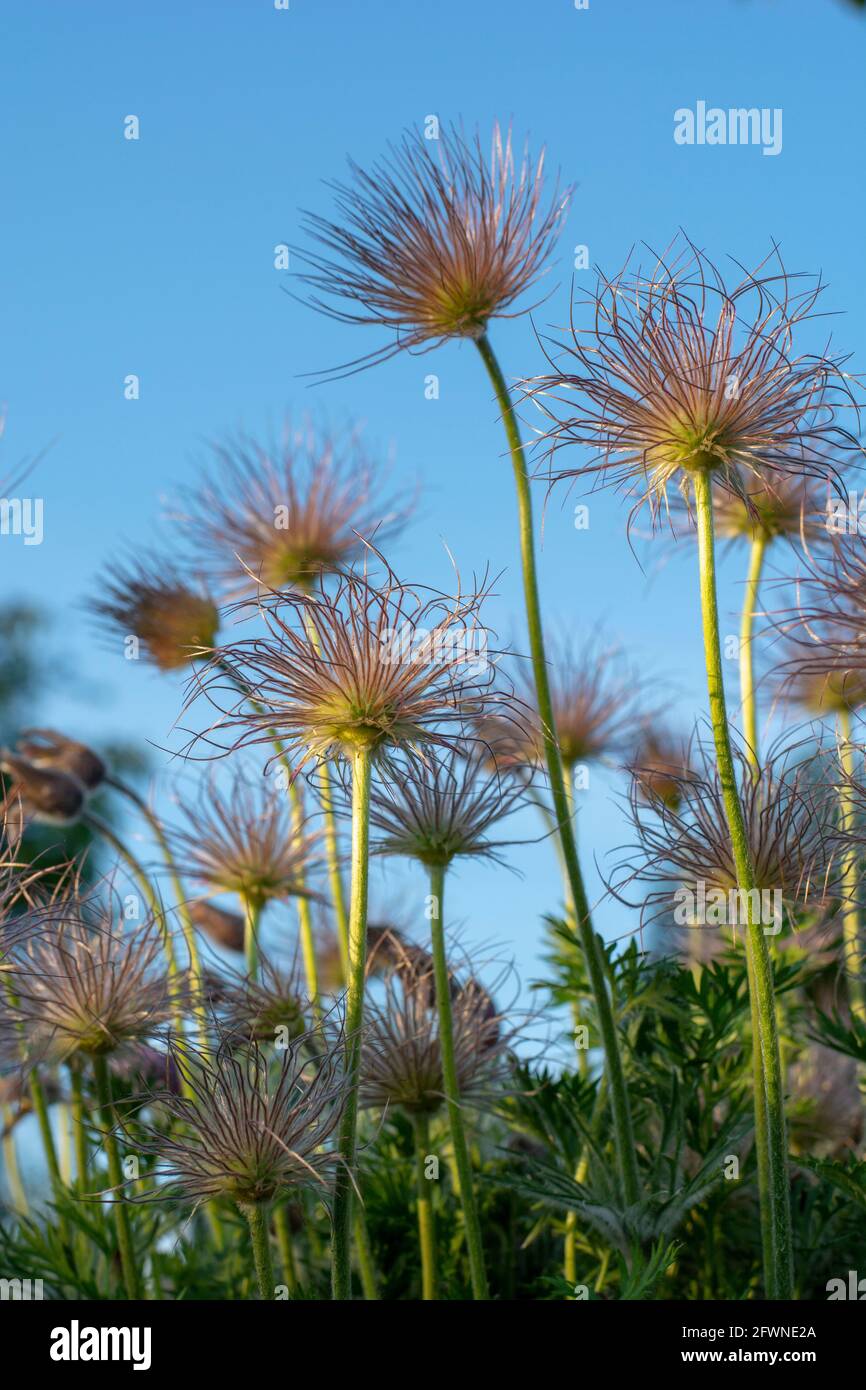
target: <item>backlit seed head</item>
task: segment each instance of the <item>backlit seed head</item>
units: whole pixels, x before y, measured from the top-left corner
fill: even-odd
[[[213,746],[217,730],[238,729],[235,747],[271,743],[276,734],[295,768],[339,755],[350,760],[359,749],[381,756],[398,748],[450,747],[460,740],[466,723],[507,698],[493,689],[494,662],[479,615],[483,593],[467,596],[422,598],[391,576],[375,583],[364,574],[342,575],[332,593],[319,583],[312,594],[286,592],[238,605],[239,611],[252,611],[265,628],[266,636],[239,640],[215,652],[207,668],[190,685],[190,703],[202,690],[222,714],[214,726],[199,737]],[[249,697],[237,698],[236,689],[249,691]]]
[[[305,1034],[274,1053],[225,1034],[215,1051],[204,1053],[182,1040],[171,1044],[171,1053],[191,1095],[159,1094],[160,1106],[172,1122],[170,1132],[136,1121],[136,1149],[156,1157],[160,1183],[149,1195],[150,1200],[180,1199],[195,1203],[219,1198],[243,1205],[268,1202],[285,1193],[307,1189],[324,1198],[340,1156],[329,1143],[337,1127],[347,1092],[341,1048],[330,1048],[324,1038]]]
[[[617,649],[602,647],[594,638],[581,647],[553,643],[549,678],[556,736],[565,767],[594,762],[624,753],[633,743],[644,717],[640,712],[641,690],[636,673],[625,666]],[[545,759],[540,715],[536,710],[531,727],[533,731],[527,745],[527,752],[539,765]],[[522,693],[528,706],[535,707],[534,683],[530,672],[524,671]]]
[[[832,479],[840,455],[858,448],[855,436],[840,419],[841,410],[857,411],[851,383],[838,356],[797,353],[793,344],[802,324],[813,315],[822,287],[819,281],[798,290],[774,251],[775,266],[762,265],[729,288],[717,267],[685,240],[660,257],[649,273],[627,267],[611,280],[600,275],[597,290],[589,300],[592,328],[573,328],[569,340],[556,346],[562,353],[562,366],[527,384],[527,390],[553,422],[547,433],[553,479],[582,478],[612,483],[636,499],[636,508],[648,501],[654,518],[667,507],[669,486],[676,483],[688,498],[694,473],[711,471],[718,486],[744,497],[753,477],[761,487],[783,477]],[[560,449],[572,443],[595,451],[587,465],[559,463]]]
[[[675,811],[682,803],[683,783],[690,776],[690,752],[688,740],[674,736],[661,725],[653,723],[645,729],[626,768],[635,780],[635,790],[638,797],[650,804],[660,803]]]
[[[175,859],[183,872],[213,892],[232,892],[253,905],[262,906],[270,901],[312,895],[304,879],[315,864],[316,837],[294,823],[287,804],[287,795],[274,778],[252,780],[238,773],[224,791],[213,778],[207,780],[195,800],[179,802],[184,824],[168,833]]]
[[[398,1107],[409,1113],[436,1113],[445,1102],[438,1018],[431,961],[419,959],[415,969],[397,968],[386,978],[382,999],[370,999],[366,1009],[361,1062],[361,1104],[373,1108]],[[490,995],[470,973],[460,982],[452,978],[452,1014],[455,1059],[461,1103],[468,1106],[480,1105],[502,1088],[513,1031],[496,1009]]]
[[[468,759],[457,750],[424,759],[410,756],[390,766],[387,786],[376,789],[371,807],[372,845],[374,853],[407,856],[427,865],[446,866],[456,859],[466,857],[500,859],[499,851],[511,842],[492,838],[490,832],[525,801],[526,786],[508,773],[486,770],[480,753],[470,752]]]
[[[818,555],[808,547],[803,555],[804,573],[796,580],[796,606],[773,616],[782,641],[774,669],[782,696],[819,715],[837,714],[856,709],[866,703],[866,541],[860,536],[834,536],[828,552]]]
[[[125,923],[111,883],[85,897],[78,893],[49,905],[42,915],[37,932],[9,957],[16,1017],[31,1056],[63,1061],[77,1053],[92,1055],[112,1054],[152,1037],[170,1018],[173,1003],[170,988],[162,969],[161,929],[151,918],[134,928]]]
[[[503,134],[498,125],[494,127],[490,154],[486,157],[479,137],[468,139],[454,126],[441,132],[437,140],[427,140],[418,132],[407,133],[401,145],[368,172],[350,161],[351,181],[332,184],[337,210],[335,220],[308,213],[305,227],[323,251],[303,257],[311,269],[303,277],[312,290],[311,305],[341,322],[378,325],[393,332],[394,342],[333,374],[384,360],[402,350],[433,346],[450,337],[480,338],[492,316],[514,316],[514,302],[543,275],[564,216],[569,196],[554,189],[544,198],[544,158],[515,157],[510,131]]]
[[[297,1037],[305,1032],[306,997],[297,964],[283,970],[263,955],[260,962],[258,979],[241,976],[230,978],[222,994],[220,1010],[226,1032],[260,1043],[284,1045],[287,1039]]]
[[[395,532],[407,517],[407,505],[380,495],[380,474],[362,450],[358,429],[337,435],[310,425],[297,431],[287,425],[283,441],[267,447],[245,437],[214,447],[215,464],[189,499],[186,520],[190,539],[204,568],[233,597],[257,589],[259,578],[265,587],[277,591],[292,587],[308,588],[316,577],[340,572],[364,554],[364,540],[375,538],[378,545]]]
[[[194,587],[174,566],[162,560],[110,565],[103,575],[100,594],[89,602],[89,608],[114,640],[138,639],[151,661],[163,671],[183,668],[214,644],[220,621],[218,609],[207,593]]]
[[[794,920],[807,909],[818,913],[830,907],[838,893],[840,868],[835,828],[836,799],[817,763],[797,760],[797,748],[774,753],[772,749],[756,776],[742,750],[735,750],[735,766],[757,890],[780,894],[781,905]],[[700,744],[691,749],[692,768],[676,781],[678,793],[673,797],[667,783],[660,789],[634,783],[630,807],[637,838],[632,856],[619,867],[620,884],[638,882],[646,891],[644,910],[651,920],[668,918],[677,903],[677,885],[692,892],[695,902],[713,891],[727,896],[738,890],[738,877],[728,830],[723,792],[712,754]],[[707,924],[745,926],[746,916],[730,924],[725,906],[722,921]]]
[[[813,544],[827,538],[828,487],[814,479],[771,475],[764,479],[748,478],[741,491],[720,487],[715,489],[714,508],[716,533],[723,538],[751,540],[760,537],[768,543],[783,537],[795,540],[802,537]]]

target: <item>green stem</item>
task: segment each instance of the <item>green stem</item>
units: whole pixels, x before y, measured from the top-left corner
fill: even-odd
[[[308,997],[312,1005],[314,1014],[318,1019],[320,994],[315,939],[310,901],[301,893],[297,898],[300,937]],[[304,818],[303,807],[300,790],[295,779],[289,778],[289,790],[292,803],[292,818],[294,831],[298,836],[302,833]],[[300,866],[297,874],[299,887],[304,890],[306,884],[306,877],[304,869]],[[284,752],[282,756],[284,766],[290,773],[290,765]]]
[[[44,1089],[37,1070],[34,1066],[28,1074],[28,1088],[33,1109],[37,1122],[53,1194],[58,1201],[66,1198]],[[0,975],[3,990],[14,1019],[17,999],[8,974]],[[16,1031],[20,1037],[19,1045],[22,1061],[26,1061],[27,1054],[20,1019],[16,1024]],[[57,1228],[65,1234],[65,1223],[61,1217]]]
[[[746,938],[754,1025],[760,1042],[760,1056],[755,1052],[756,1073],[754,1079],[756,1136],[766,1120],[769,1192],[762,1195],[761,1220],[766,1252],[772,1251],[771,1264],[765,1271],[766,1293],[772,1299],[790,1299],[793,1295],[793,1266],[786,1127],[771,959],[760,922],[755,920],[753,900],[757,895],[754,868],[735,773],[724,692],[716,585],[712,485],[709,470],[701,469],[694,473],[702,618],[709,703],[720,783],[731,842],[738,887],[748,895]],[[762,1094],[766,1105],[765,1118],[760,1111]]]
[[[298,1282],[297,1269],[290,1223],[287,1205],[284,1203],[277,1207],[274,1213],[274,1225],[280,1256],[283,1278],[290,1296],[297,1292]]]
[[[757,706],[754,672],[754,617],[757,610],[760,583],[767,546],[767,533],[758,530],[752,540],[741,618],[739,662],[740,690],[746,756],[754,777],[760,774],[760,760],[757,725]],[[761,1224],[763,1268],[767,1271],[773,1267],[772,1223],[769,1217],[772,1205],[772,1189],[768,1121],[765,1088],[755,1086],[754,1099],[755,1121],[755,1145]],[[763,1076],[759,1011],[751,953],[747,951],[746,958],[750,1004],[753,1077]]]
[[[76,1163],[77,1188],[80,1194],[86,1193],[88,1189],[87,1171],[89,1158],[86,1122],[86,1109],[84,1100],[81,1070],[77,1063],[72,1063],[69,1068],[72,1102],[72,1109]]]
[[[422,1272],[422,1300],[434,1302],[437,1298],[436,1257],[436,1246],[431,1183],[425,1174],[425,1165],[430,1143],[428,1115],[420,1113],[412,1116],[414,1136],[417,1201],[417,1214]]]
[[[356,1202],[353,1206],[353,1228],[355,1247],[358,1263],[358,1270],[363,1294],[365,1301],[379,1301],[375,1263],[364,1211],[360,1204]]]
[[[444,1090],[454,1154],[458,1174],[474,1300],[486,1300],[489,1296],[480,1225],[474,1191],[470,1158],[463,1123],[454,1045],[451,999],[451,983],[446,957],[443,914],[445,870],[443,865],[432,865],[430,871],[431,917],[430,922],[432,951]]]
[[[149,826],[160,849],[172,886],[189,960],[189,971],[193,994],[192,1010],[195,1018],[199,1043],[202,1049],[207,1050],[209,1043],[209,1033],[203,983],[203,975],[195,926],[190,915],[183,884],[167,838],[158,817],[152,810],[145,799],[132,788],[114,778],[108,778],[107,783],[129,800],[138,810]]]
[[[9,1189],[10,1199],[13,1209],[23,1215],[27,1215],[29,1208],[26,1193],[21,1177],[14,1131],[14,1112],[10,1106],[4,1104],[0,1110],[0,1122],[3,1126],[2,1149],[5,1175]]]
[[[140,1299],[142,1295],[128,1215],[123,1196],[123,1175],[119,1150],[115,1133],[116,1121],[111,1091],[111,1080],[106,1056],[98,1055],[92,1058],[96,1094],[100,1109],[104,1142],[108,1165],[109,1180],[113,1191],[113,1203],[118,1244],[126,1292],[130,1300]]]
[[[319,1011],[319,995],[318,972],[311,910],[309,900],[300,894],[297,899],[303,960],[308,994],[315,1013]],[[303,810],[301,797],[285,747],[276,730],[270,729],[269,735],[278,758],[286,773],[289,792],[292,802],[293,826],[299,833],[303,825]],[[220,661],[220,667],[256,713],[262,714],[263,706],[253,696],[228,663]],[[305,874],[301,868],[298,874],[299,887],[305,887]]]
[[[351,886],[349,932],[349,967],[345,1011],[346,1072],[350,1088],[340,1125],[339,1138],[340,1165],[335,1179],[332,1246],[332,1284],[334,1300],[351,1299],[351,1249],[353,1182],[355,1171],[358,1104],[364,999],[369,865],[369,830],[372,757],[369,747],[358,747],[352,753],[352,813]]]
[[[855,846],[845,851],[841,867],[841,890],[843,902],[842,922],[844,959],[852,1014],[866,1023],[866,1000],[864,996],[864,964],[860,930],[859,893],[859,857]],[[839,735],[839,756],[843,776],[839,788],[839,827],[843,834],[852,830],[856,819],[856,811],[852,789],[855,772],[855,747],[852,741],[851,713],[845,709],[838,715]]]
[[[740,687],[743,727],[747,758],[756,775],[760,768],[757,723],[757,706],[754,670],[754,620],[757,609],[760,583],[767,544],[766,532],[757,531],[752,539],[749,564],[741,620],[739,655]]]
[[[327,761],[322,761],[319,770],[321,789],[320,802],[324,813],[326,853],[329,879],[338,932],[338,943],[344,980],[348,978],[349,964],[349,927],[344,884],[341,870],[335,808],[333,800],[330,768]],[[310,612],[304,610],[304,621],[307,634],[312,645],[317,652],[321,653],[321,643],[318,630]]]
[[[176,981],[178,976],[178,967],[174,944],[168,925],[165,911],[143,867],[110,826],[88,811],[86,819],[89,825],[111,846],[126,865],[139,885],[156,922],[161,925],[168,972],[172,981]],[[183,1005],[179,999],[177,1004],[178,1016],[177,1021],[178,1031],[183,1032]]]
[[[270,1243],[268,1207],[266,1203],[256,1202],[239,1204],[240,1210],[247,1220],[249,1226],[256,1278],[260,1297],[266,1302],[274,1299],[275,1285]]]
[[[259,924],[262,908],[261,900],[245,895],[242,900],[244,915],[244,953],[247,972],[250,979],[254,981],[258,978],[260,953],[259,948]]]
[[[340,865],[340,857],[330,769],[328,763],[322,762],[319,773],[322,787],[321,798],[325,823],[325,842],[329,882],[337,927],[338,941],[343,977],[347,979],[349,964],[349,932],[344,883]]]
[[[65,1195],[65,1191],[56,1149],[53,1131],[51,1125],[48,1105],[41,1080],[34,1068],[29,1077],[29,1087],[34,1113],[36,1117],[52,1187],[56,1195]]]
[[[544,644],[536,568],[530,483],[516,416],[502,371],[485,333],[476,343],[488,373],[501,411],[511,457],[517,493],[525,607],[537,701],[554,812],[580,938],[596,1008],[608,1075],[618,1163],[624,1198],[630,1206],[639,1198],[639,1177],[629,1101],[614,1014],[605,979],[600,943],[594,932],[571,821],[555,725]]]

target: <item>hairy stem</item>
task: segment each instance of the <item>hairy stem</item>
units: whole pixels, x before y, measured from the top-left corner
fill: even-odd
[[[369,864],[369,830],[371,775],[371,750],[365,746],[354,749],[352,757],[352,814],[351,885],[349,931],[349,973],[347,983],[345,1014],[346,1070],[350,1088],[339,1130],[339,1150],[342,1162],[335,1179],[332,1248],[332,1286],[334,1300],[351,1299],[351,1247],[353,1183],[355,1169],[359,1083],[364,1000]]]
[[[431,941],[444,1089],[454,1156],[458,1175],[470,1267],[473,1296],[476,1300],[486,1300],[489,1296],[480,1225],[474,1191],[471,1163],[463,1123],[454,1045],[451,1000],[451,982],[447,964],[443,918],[445,870],[443,865],[433,865],[430,869],[431,919]]]
[[[842,918],[844,959],[852,1014],[866,1023],[866,1000],[864,996],[864,962],[860,930],[859,891],[859,858],[856,847],[846,850],[841,867],[843,908]],[[842,833],[850,832],[855,824],[856,812],[851,788],[855,772],[855,748],[853,744],[850,711],[846,710],[838,715],[838,737],[840,762],[843,776],[839,788],[839,826]]]
[[[301,894],[297,897],[301,943],[307,990],[314,1012],[318,1013],[319,1001],[318,972],[310,901]],[[276,731],[271,728],[269,735],[278,759],[284,769],[292,805],[293,828],[298,834],[302,830],[304,817],[302,799],[285,746]],[[259,714],[263,712],[263,706],[255,698],[230,665],[222,659],[218,665],[245,698],[252,709]],[[299,887],[305,888],[305,874],[302,867],[298,874]]]
[[[11,1106],[4,1104],[0,1109],[0,1122],[3,1128],[2,1150],[5,1176],[9,1189],[10,1198],[13,1210],[24,1215],[28,1214],[29,1206],[25,1189],[22,1181],[18,1159],[14,1129],[15,1117]]]
[[[143,1297],[134,1251],[128,1213],[123,1196],[123,1176],[119,1150],[115,1133],[116,1121],[111,1091],[111,1080],[107,1061],[104,1055],[93,1056],[93,1069],[96,1093],[99,1105],[103,1130],[103,1139],[108,1165],[109,1180],[113,1191],[113,1202],[116,1230],[124,1282],[128,1298],[133,1300]]]
[[[125,783],[115,778],[106,778],[107,783],[124,796],[136,807],[149,826],[160,849],[169,877],[174,895],[189,960],[189,973],[193,996],[192,1010],[195,1018],[199,1045],[206,1050],[209,1044],[209,1037],[201,962],[195,926],[190,915],[186,896],[178,869],[160,820],[143,797]]]
[[[767,546],[766,533],[758,531],[752,541],[741,617],[739,660],[740,691],[746,756],[754,776],[759,776],[760,760],[757,726],[757,706],[754,671],[754,617],[757,610],[760,583]],[[761,1218],[762,1253],[764,1269],[768,1270],[773,1266],[772,1229],[769,1217],[772,1201],[769,1137],[765,1087],[755,1088],[754,1100],[755,1120],[755,1148]],[[753,1076],[763,1075],[759,1013],[751,953],[747,951],[746,956],[750,1003]]]
[[[321,804],[324,812],[325,842],[329,882],[336,923],[341,965],[344,979],[348,977],[349,961],[349,932],[345,890],[340,864],[339,844],[333,800],[331,772],[328,762],[322,762],[319,771],[321,786]]]
[[[274,1214],[274,1226],[280,1257],[283,1279],[291,1298],[296,1292],[298,1284],[297,1268],[290,1222],[287,1205],[284,1203],[276,1208]]]
[[[331,772],[328,762],[324,760],[319,767],[320,789],[320,802],[324,815],[326,852],[329,882],[337,926],[338,942],[344,981],[348,978],[349,966],[349,924],[344,883],[341,871],[336,816],[333,798]],[[310,641],[316,651],[321,653],[321,643],[318,630],[310,613],[304,610],[304,623]]]
[[[259,1202],[238,1204],[248,1223],[256,1277],[260,1298],[265,1301],[270,1301],[274,1298],[275,1284],[270,1244],[269,1219],[267,1204]]]
[[[425,1176],[425,1165],[430,1143],[429,1132],[429,1119],[425,1112],[411,1116],[414,1136],[417,1206],[417,1214],[422,1273],[422,1300],[427,1301],[437,1300],[436,1251],[435,1231],[432,1202],[432,1189],[430,1180]]]
[[[69,1066],[76,1165],[77,1191],[84,1195],[88,1190],[87,1170],[89,1158],[86,1119],[86,1109],[83,1092],[82,1071],[76,1062]]]
[[[518,424],[503,373],[485,333],[476,343],[498,399],[510,451],[517,493],[525,607],[536,694],[543,735],[546,762],[555,816],[579,934],[596,1008],[608,1075],[619,1172],[626,1204],[636,1203],[639,1196],[639,1178],[629,1100],[615,1019],[605,979],[600,943],[594,932],[574,836],[554,720],[545,650],[536,570],[534,534],[530,485]]]
[[[793,1266],[786,1126],[771,960],[762,928],[754,918],[755,875],[733,760],[723,682],[716,581],[712,485],[709,470],[699,469],[694,475],[698,536],[700,591],[709,704],[719,776],[739,888],[749,894],[746,933],[750,994],[753,1001],[753,1024],[760,1042],[760,1056],[755,1052],[756,1073],[754,1079],[756,1133],[766,1123],[769,1191],[762,1194],[761,1220],[766,1252],[772,1251],[771,1266],[765,1270],[766,1293],[773,1300],[793,1297]],[[762,1095],[766,1109],[762,1118]]]
[[[365,1301],[378,1301],[379,1297],[375,1264],[364,1211],[361,1205],[355,1201],[353,1205],[353,1230],[358,1269],[363,1294]]]
[[[253,981],[258,980],[260,955],[259,946],[259,925],[262,908],[261,900],[245,894],[242,900],[244,913],[244,954],[246,967],[249,978]]]
[[[161,927],[169,977],[175,983],[178,977],[178,967],[176,954],[164,907],[154,889],[146,872],[141,864],[111,827],[89,811],[85,820],[114,850],[125,864],[140,887],[155,920]],[[183,1032],[183,1004],[178,1000],[177,1007],[177,1024],[179,1031]]]
[[[753,536],[741,618],[739,656],[740,688],[744,739],[746,747],[746,755],[754,772],[758,772],[760,766],[757,724],[757,707],[754,668],[754,620],[757,609],[760,583],[767,544],[766,533],[759,531]]]

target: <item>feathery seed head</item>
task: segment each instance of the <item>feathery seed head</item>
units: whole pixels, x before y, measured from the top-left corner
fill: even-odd
[[[92,1055],[108,1054],[148,1040],[171,1017],[172,995],[161,966],[162,952],[161,931],[152,918],[133,928],[126,925],[112,885],[107,884],[104,898],[97,892],[84,897],[77,893],[46,908],[37,932],[10,957],[11,977],[16,1001],[15,1012],[30,1052],[37,1058],[64,1060],[77,1053]]]
[[[650,723],[642,733],[636,751],[626,767],[635,781],[635,791],[638,797],[651,805],[660,803],[675,811],[682,803],[682,784],[690,776],[690,750],[687,740],[674,736],[662,726]]]
[[[861,537],[833,536],[829,551],[818,558],[808,549],[804,557],[806,572],[797,582],[797,608],[777,616],[776,623],[784,637],[784,648],[776,666],[782,695],[819,715],[844,713],[866,704],[866,541]]]
[[[333,184],[338,219],[307,214],[304,225],[323,251],[304,257],[311,270],[303,277],[312,290],[311,305],[341,322],[379,325],[394,332],[395,342],[337,371],[335,375],[389,358],[401,350],[432,347],[451,337],[480,338],[492,316],[509,316],[515,301],[543,275],[562,222],[569,197],[555,189],[544,199],[544,159],[516,158],[510,131],[504,133],[495,125],[490,157],[486,159],[478,136],[469,140],[453,125],[430,141],[416,131],[407,133],[400,147],[368,172],[350,161],[351,182]]]
[[[239,773],[225,792],[221,791],[212,777],[207,780],[195,802],[181,802],[185,826],[168,833],[180,870],[212,891],[236,893],[248,902],[261,906],[270,901],[311,895],[305,884],[305,875],[313,865],[317,838],[293,823],[285,794],[272,778],[269,784],[263,777],[255,785]]]
[[[238,1048],[238,1037],[225,1034],[215,1051],[204,1053],[182,1040],[170,1045],[174,1060],[189,1089],[189,1096],[169,1093],[158,1098],[173,1123],[168,1131],[145,1125],[137,1148],[158,1158],[161,1183],[151,1196],[155,1199],[177,1198],[193,1202],[220,1198],[244,1205],[268,1202],[287,1192],[311,1189],[321,1197],[340,1156],[327,1144],[339,1123],[347,1088],[340,1049],[328,1049],[322,1038],[303,1035],[272,1054],[251,1043]]]
[[[376,789],[371,806],[372,848],[374,853],[411,857],[427,865],[449,865],[456,857],[495,858],[507,842],[490,839],[489,831],[526,800],[525,785],[509,774],[483,769],[483,755],[473,750],[467,758],[457,749],[425,760],[411,756],[389,767],[388,786]]]
[[[408,510],[396,500],[377,497],[378,473],[361,449],[357,429],[341,436],[310,427],[289,431],[281,444],[268,448],[244,437],[215,448],[216,469],[204,479],[190,500],[189,531],[204,567],[230,594],[258,589],[257,580],[274,591],[297,586],[307,590],[318,575],[338,573],[363,555],[364,539],[376,538],[377,545],[397,530]]]
[[[118,564],[107,567],[102,580],[103,596],[96,597],[87,605],[113,639],[137,638],[158,669],[165,671],[186,667],[202,649],[211,648],[218,630],[220,619],[218,609],[208,594],[195,588],[175,567],[163,560],[154,558],[148,561],[134,561],[125,566]]]
[[[262,1044],[283,1044],[287,1039],[297,1037],[305,1031],[305,995],[299,970],[294,964],[288,969],[281,969],[266,957],[261,956],[258,979],[246,976],[230,979],[224,988],[221,1001],[221,1014],[226,1032]]]
[[[414,968],[397,968],[385,979],[383,999],[367,1001],[361,1061],[361,1104],[371,1108],[399,1107],[409,1113],[436,1113],[445,1101],[438,1019],[431,958],[418,957]],[[505,1073],[509,1046],[514,1037],[486,991],[470,973],[462,982],[452,979],[452,1014],[455,1060],[461,1101],[469,1106],[480,1104],[499,1088]]]
[[[596,642],[589,642],[582,651],[565,645],[553,657],[549,676],[556,734],[565,767],[596,761],[622,752],[633,742],[642,717],[639,712],[640,692],[636,674],[624,668],[615,649],[601,650]],[[535,762],[543,763],[544,749],[540,718],[536,712],[531,749]],[[524,698],[534,704],[534,685],[530,676],[523,674]]]
[[[359,748],[379,754],[400,747],[453,746],[467,721],[505,697],[491,691],[494,669],[478,614],[483,595],[422,598],[392,577],[375,583],[363,574],[342,575],[332,594],[320,584],[314,594],[284,593],[239,605],[240,610],[251,606],[267,627],[266,637],[239,640],[215,652],[208,667],[191,683],[191,700],[202,689],[219,709],[227,670],[231,672],[234,686],[250,693],[223,712],[215,727],[240,730],[235,746],[270,743],[276,734],[296,769],[339,754],[349,759]]]
[[[834,896],[840,876],[834,829],[835,799],[824,778],[815,776],[810,762],[795,763],[792,749],[769,755],[756,777],[743,751],[735,750],[739,789],[758,892],[779,893],[779,901],[793,917],[808,908],[822,910]],[[713,756],[702,746],[693,751],[692,769],[676,780],[679,792],[673,797],[666,784],[661,790],[634,781],[630,811],[638,837],[634,856],[628,864],[629,878],[650,887],[644,906],[664,917],[678,900],[672,881],[692,893],[696,902],[712,893],[722,895],[726,902],[740,891],[726,819],[722,789]],[[726,915],[697,925],[745,925],[745,919],[731,922]]]
[[[572,328],[562,368],[527,384],[527,390],[554,422],[547,434],[554,480],[585,476],[612,483],[651,507],[654,519],[667,504],[667,488],[677,482],[688,497],[691,475],[700,470],[713,472],[719,486],[744,496],[751,474],[764,484],[784,476],[832,478],[838,452],[857,447],[855,437],[836,420],[839,407],[856,408],[852,389],[838,356],[795,354],[794,333],[813,315],[822,287],[819,281],[799,291],[776,255],[777,268],[767,272],[767,261],[729,288],[718,269],[687,241],[659,259],[649,274],[627,267],[610,281],[602,276],[590,304],[595,326],[588,330]],[[583,467],[552,466],[561,447],[571,443],[595,450],[595,458]]]

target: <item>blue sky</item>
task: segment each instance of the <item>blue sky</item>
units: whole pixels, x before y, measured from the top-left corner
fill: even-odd
[[[489,565],[501,577],[490,617],[502,635],[520,637],[520,585],[510,471],[490,390],[472,346],[449,345],[430,357],[401,357],[360,376],[311,390],[299,376],[380,346],[377,330],[351,330],[319,317],[283,292],[292,280],[273,268],[275,244],[299,241],[299,208],[330,208],[321,180],[342,175],[346,153],[365,164],[430,113],[487,131],[496,117],[532,140],[576,187],[547,304],[535,316],[538,331],[567,318],[573,245],[587,244],[592,263],[616,269],[636,242],[663,248],[680,226],[715,259],[755,263],[777,238],[789,268],[823,273],[837,342],[862,363],[864,330],[862,103],[866,18],[839,0],[593,1],[581,12],[568,0],[439,0],[434,6],[379,0],[293,0],[287,13],[262,0],[63,4],[6,0],[2,94],[3,226],[0,397],[7,415],[2,468],[46,450],[30,487],[45,500],[45,537],[40,547],[0,540],[1,592],[40,600],[57,619],[50,655],[65,658],[89,681],[87,698],[57,694],[47,712],[54,723],[80,738],[132,737],[164,746],[180,706],[181,686],[99,646],[78,606],[101,562],[152,544],[170,551],[175,537],[165,501],[191,474],[203,440],[241,428],[266,436],[289,409],[365,421],[366,439],[395,460],[395,477],[422,484],[419,516],[389,555],[408,580],[450,584],[446,542],[466,573]],[[540,565],[549,627],[579,635],[598,625],[625,648],[647,684],[649,703],[665,702],[686,728],[704,708],[693,551],[666,541],[644,553],[644,573],[627,545],[623,504],[608,494],[592,497],[588,531],[573,529],[574,496],[554,493],[547,505]],[[513,853],[522,879],[476,866],[455,874],[448,916],[474,937],[503,942],[527,978],[536,970],[540,915],[557,904],[559,885],[551,847],[537,843]],[[784,146],[775,158],[752,146],[680,146],[673,140],[674,112],[703,100],[710,106],[782,108]],[[599,773],[580,807],[579,834],[594,895],[602,891],[595,863],[627,838],[615,779]],[[493,326],[492,337],[509,377],[528,376],[543,366],[532,325],[526,318]],[[721,608],[731,615],[738,604],[744,557],[733,553],[725,562]],[[609,935],[634,925],[609,901],[597,917]],[[124,377],[140,376],[140,400],[124,400]],[[414,913],[424,886],[412,878],[404,902]],[[140,140],[123,139],[124,117],[140,119]],[[439,400],[425,400],[424,377],[439,375]],[[578,291],[593,281],[584,270],[574,276]]]

